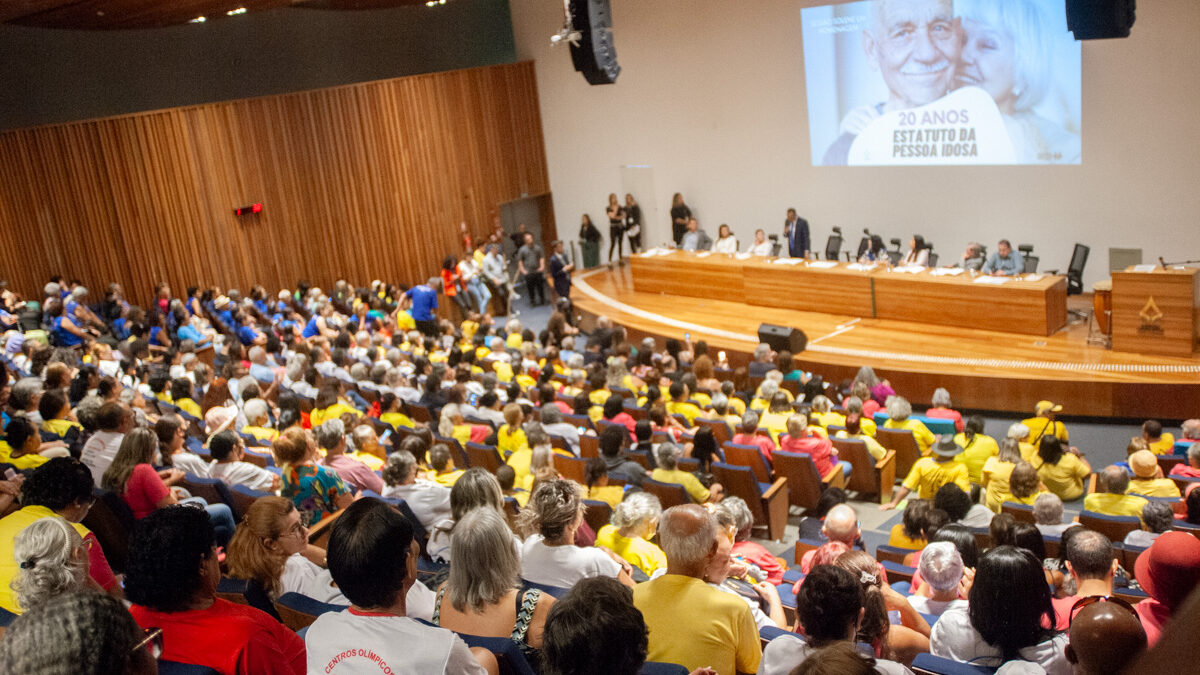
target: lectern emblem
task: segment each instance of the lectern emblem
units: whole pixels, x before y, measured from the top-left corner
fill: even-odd
[[[1163,330],[1159,324],[1163,316],[1154,299],[1151,295],[1144,306],[1139,313],[1142,323],[1138,330],[1141,333],[1153,333],[1162,334]]]

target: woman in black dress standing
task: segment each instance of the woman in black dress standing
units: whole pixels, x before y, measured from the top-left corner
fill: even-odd
[[[621,206],[615,193],[610,193],[606,212],[610,223],[610,248],[608,254],[608,261],[611,267],[614,246],[617,251],[617,259],[619,264],[623,255],[624,224],[625,212]]]
[[[680,245],[689,220],[692,216],[690,208],[685,204],[681,193],[675,193],[673,197],[671,211],[670,211],[672,222],[672,234],[676,247]]]
[[[640,207],[630,193],[625,194],[625,233],[629,240],[631,255],[638,253],[641,247],[641,214]]]
[[[583,255],[584,268],[588,269],[599,266],[599,253],[600,247],[599,243],[602,238],[601,232],[594,225],[588,214],[582,214],[579,238]]]

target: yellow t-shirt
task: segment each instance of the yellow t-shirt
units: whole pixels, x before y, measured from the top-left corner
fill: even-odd
[[[1170,478],[1151,479],[1135,479],[1130,480],[1127,494],[1138,495],[1152,497],[1169,497],[1178,498],[1182,496],[1177,485]]]
[[[1064,444],[1069,442],[1069,435],[1065,427],[1062,422],[1044,417],[1025,418],[1021,423],[1027,427],[1030,431],[1029,439],[1031,444],[1036,446],[1042,436],[1049,435],[1053,435],[1058,437]]]
[[[380,415],[380,419],[391,426],[395,429],[401,426],[411,428],[415,426],[414,422],[405,414],[398,412],[388,412]]]
[[[498,380],[502,382],[510,382],[513,377],[513,370],[511,364],[504,361],[497,360],[493,365],[493,370],[496,375]]]
[[[514,376],[517,382],[523,389],[528,389],[537,385],[537,381],[529,375],[523,374]]]
[[[1069,501],[1080,498],[1084,491],[1084,483],[1090,473],[1090,468],[1075,455],[1071,453],[1064,453],[1056,465],[1045,464],[1040,457],[1034,456],[1031,463],[1038,471],[1039,478],[1049,491],[1057,495],[1064,501]]]
[[[620,486],[594,486],[589,489],[587,498],[591,500],[596,500],[605,502],[614,508],[623,501],[624,493],[624,488]]]
[[[777,412],[779,413],[766,412],[761,415],[759,423],[759,428],[765,428],[770,432],[772,440],[777,444],[779,443],[779,435],[787,433],[787,421],[792,413],[788,412]],[[821,430],[822,435],[826,435],[824,429]]]
[[[882,459],[886,453],[886,449],[873,438],[864,433],[853,435],[844,430],[841,430],[836,433],[836,438],[863,441],[871,457],[877,460]]]
[[[521,333],[514,332],[506,337],[505,344],[508,349],[516,350],[520,350],[523,344],[523,337]]]
[[[1085,510],[1106,515],[1121,516],[1133,516],[1141,518],[1143,508],[1149,502],[1141,497],[1126,494],[1122,495],[1107,493],[1093,493],[1085,497],[1084,506]]]
[[[358,451],[344,453],[348,456],[358,460],[367,466],[373,471],[381,471],[384,464],[384,460],[370,453]]]
[[[358,416],[360,411],[340,401],[323,409],[314,409],[310,414],[310,419],[312,427],[317,427],[327,421],[334,419],[338,419],[343,413],[349,413]]]
[[[196,418],[202,418],[203,414],[200,405],[190,398],[181,398],[173,403],[183,411]]]
[[[595,544],[609,549],[632,565],[640,569],[649,576],[659,569],[665,569],[667,565],[667,560],[665,555],[659,547],[641,537],[628,537],[622,536],[614,525],[609,524],[602,527],[597,535]]]
[[[964,448],[963,452],[956,456],[956,460],[967,466],[971,483],[981,484],[983,466],[989,458],[998,455],[999,451],[997,442],[990,436],[978,434],[971,440],[969,446],[964,433],[955,434],[954,440],[959,446]]]
[[[708,394],[701,392],[691,392],[691,399],[697,402],[702,409],[711,406],[711,398]]]
[[[1024,461],[1031,462],[1037,454],[1037,447],[1027,442],[1019,442],[1019,450],[1021,457]]]
[[[49,458],[40,455],[35,453],[25,454],[18,457],[12,457],[12,447],[6,442],[0,439],[0,462],[12,464],[18,470],[23,470],[35,468],[47,462]]]
[[[895,547],[913,550],[919,550],[924,548],[927,543],[925,539],[917,539],[908,537],[904,531],[903,523],[898,523],[891,528],[889,535],[888,545]]]
[[[649,630],[648,661],[680,664],[690,671],[706,666],[723,675],[733,675],[737,672],[752,673],[757,672],[761,659],[761,644],[756,625],[747,603],[737,596],[717,590],[700,579],[681,575],[667,574],[634,587],[633,603],[641,612]]]
[[[990,457],[985,463],[981,473],[982,484],[985,488],[985,505],[991,510],[998,513],[1004,496],[1009,494],[1009,480],[1016,465],[1014,463],[1000,461],[998,457]]]
[[[45,421],[41,424],[41,430],[55,434],[61,437],[65,437],[73,427],[82,432],[82,427],[79,423],[66,419],[54,419]]]
[[[457,469],[446,473],[434,475],[433,480],[439,484],[448,487],[452,487],[463,474],[465,470]]]
[[[930,449],[936,440],[936,436],[919,420],[911,418],[902,421],[898,421],[889,419],[885,423],[883,427],[893,429],[906,429],[912,431],[922,456],[926,456],[930,454]]]
[[[416,329],[415,321],[408,310],[398,310],[394,317],[396,325],[397,331],[407,332]]]
[[[710,496],[710,490],[704,487],[694,475],[688,472],[676,469],[668,470],[661,468],[655,468],[650,476],[653,480],[665,483],[679,484],[684,487],[693,501],[701,504],[706,502]]]
[[[903,483],[904,487],[916,492],[921,499],[932,499],[939,488],[948,483],[954,483],[968,493],[970,488],[968,472],[966,466],[956,461],[938,462],[931,457],[921,457],[913,466]]]
[[[671,415],[680,414],[684,416],[689,426],[693,426],[695,417],[703,417],[703,411],[694,404],[685,401],[681,402],[671,401],[666,404],[667,413]]]
[[[514,486],[528,490],[532,483],[533,477],[531,473],[531,468],[532,450],[526,443],[513,452],[506,460],[506,464],[513,468],[515,475]]]
[[[524,431],[520,427],[514,428],[507,424],[503,424],[497,432],[497,448],[503,458],[523,448],[528,449],[528,444]]]
[[[845,426],[846,420],[846,416],[832,411],[827,413],[812,413],[810,420],[826,428],[830,426]]]
[[[1157,455],[1165,455],[1174,453],[1175,438],[1170,432],[1163,432],[1159,440],[1148,444],[1150,450]]]
[[[602,406],[612,394],[608,389],[596,389],[598,390],[593,390],[588,393],[588,399],[593,406]]]
[[[18,564],[14,557],[13,546],[16,535],[37,520],[47,517],[54,517],[58,515],[45,506],[30,505],[0,519],[0,606],[12,613],[18,614],[22,613],[11,585],[19,570]],[[81,538],[90,534],[90,530],[80,523],[68,523],[77,531]]]
[[[262,441],[272,442],[277,438],[278,434],[276,430],[268,428],[247,425],[241,429],[242,433],[249,434]]]
[[[1006,493],[1003,497],[1001,504],[1005,502],[1010,502],[1032,506],[1038,497],[1045,494],[1051,494],[1050,492],[1044,491],[1038,491],[1024,498],[1017,497],[1010,492]]]
[[[742,399],[735,397],[729,398],[729,409],[735,413],[739,418],[746,413],[746,404]]]

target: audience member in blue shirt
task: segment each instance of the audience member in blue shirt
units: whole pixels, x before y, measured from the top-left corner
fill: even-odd
[[[1024,261],[1021,252],[1013,250],[1008,240],[999,240],[996,250],[982,267],[982,273],[1000,276],[1008,276],[1020,274],[1024,271]]]
[[[411,304],[411,315],[419,330],[426,335],[437,336],[436,316],[434,312],[438,307],[437,291],[436,287],[441,284],[440,278],[431,278],[427,283],[414,286],[404,293],[405,299],[405,304]]]

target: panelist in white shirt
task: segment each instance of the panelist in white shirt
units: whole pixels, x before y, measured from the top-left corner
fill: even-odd
[[[711,250],[717,253],[733,254],[737,252],[737,240],[732,234],[731,230],[727,224],[722,224],[718,231],[718,238],[714,243]]]
[[[771,256],[773,246],[771,242],[767,240],[764,230],[758,229],[755,233],[755,239],[753,244],[748,248],[746,252],[752,255],[761,256]]]

